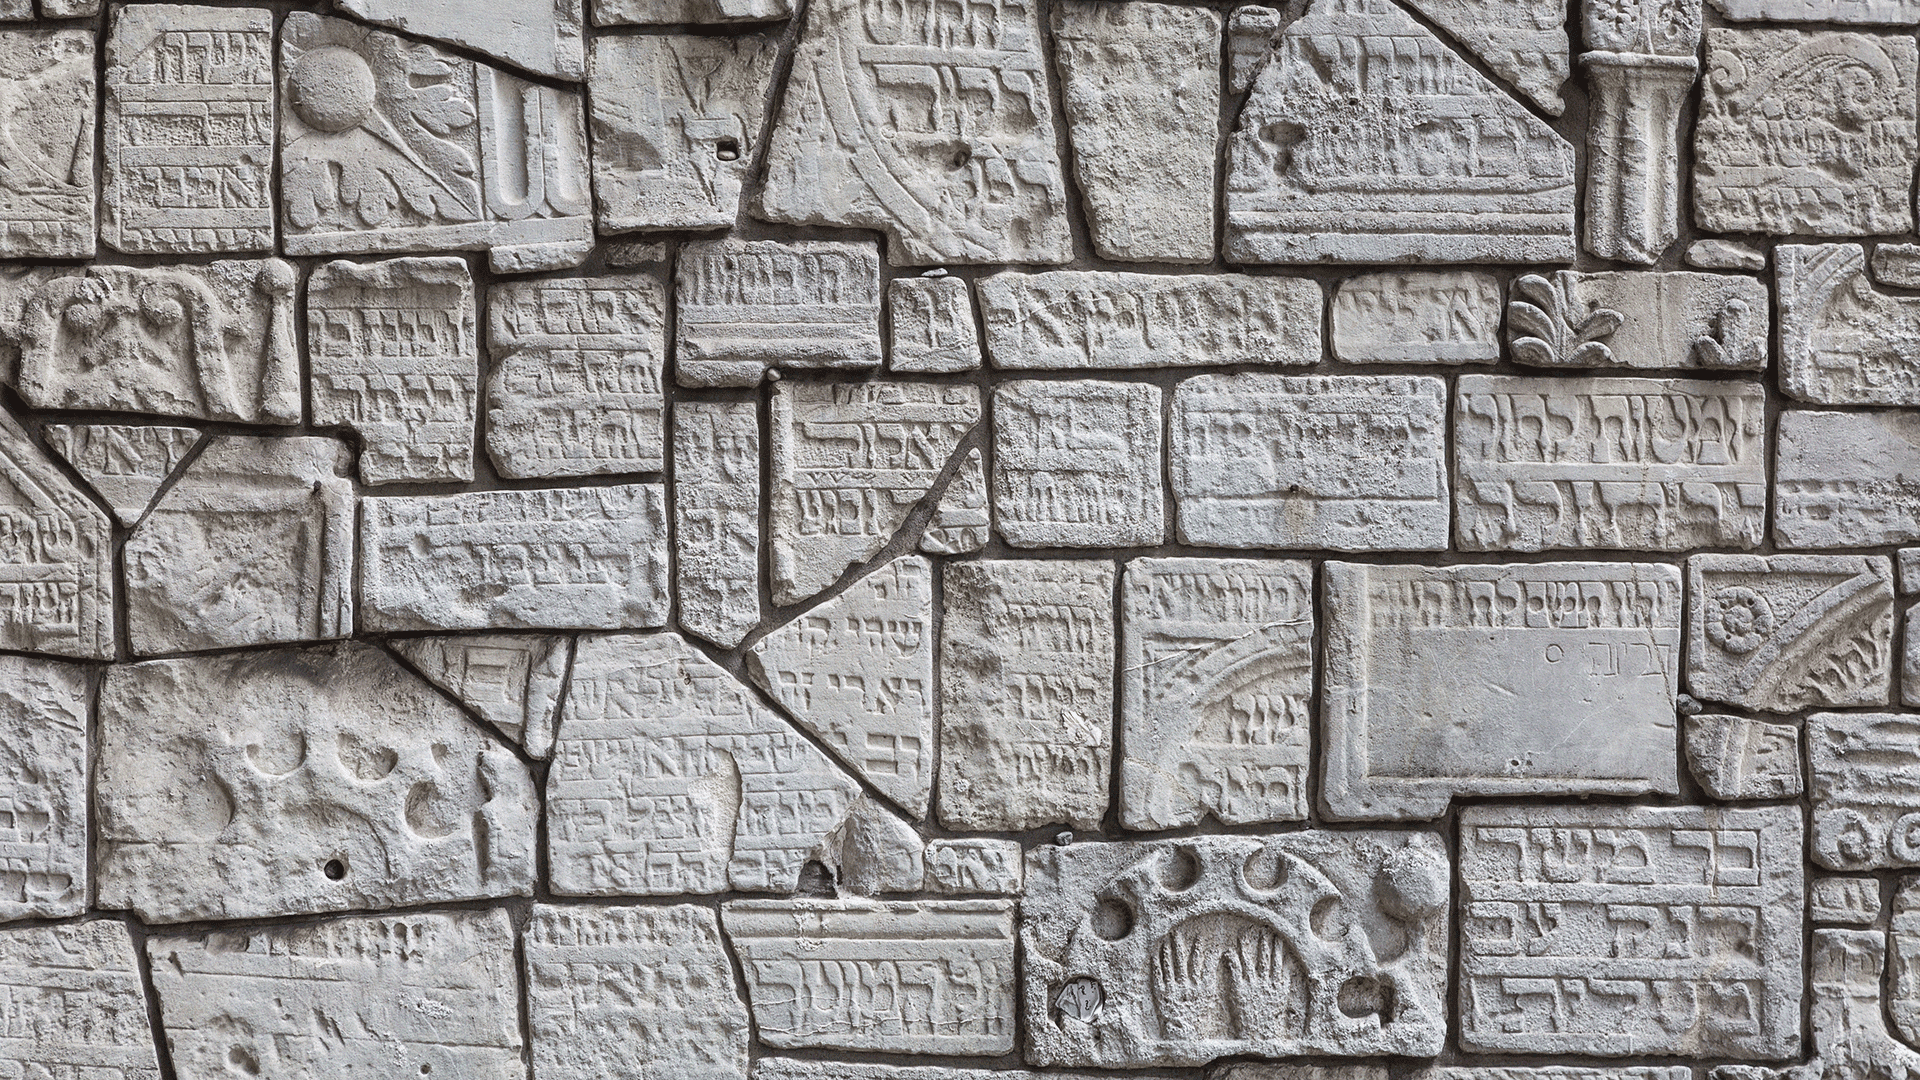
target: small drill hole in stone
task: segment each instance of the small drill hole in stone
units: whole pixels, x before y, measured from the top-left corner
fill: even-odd
[[[347,873],[346,863],[340,859],[336,858],[330,860],[324,865],[323,872],[328,879],[335,881],[343,880]]]
[[[737,139],[729,137],[720,139],[716,144],[715,155],[718,160],[725,161],[736,161],[740,156],[740,145]]]

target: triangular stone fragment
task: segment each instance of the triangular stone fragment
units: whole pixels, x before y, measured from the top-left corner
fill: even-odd
[[[506,736],[520,743],[533,757],[546,758],[551,754],[562,689],[572,654],[572,639],[559,635],[460,635],[394,640],[389,644],[428,680],[476,712]]]
[[[917,818],[926,816],[933,774],[932,570],[927,558],[910,554],[891,561],[835,597],[778,628],[754,646],[747,660],[751,674],[801,725],[817,736],[845,763]]]
[[[988,539],[991,523],[987,486],[980,452],[977,448],[969,451],[959,470],[951,478],[921,539],[920,550],[930,554],[964,554],[981,550]]]
[[[123,525],[131,526],[140,518],[159,491],[200,438],[200,431],[185,426],[85,425],[49,425],[43,430],[48,444],[68,461],[106,502]]]
[[[1570,72],[1566,0],[1406,0],[1409,5],[1430,19],[1501,78],[1549,113],[1558,117],[1565,109],[1560,91]]]
[[[382,0],[335,0],[337,8],[365,20],[426,38],[466,47],[540,75],[578,81],[585,76],[585,55],[580,0]]]

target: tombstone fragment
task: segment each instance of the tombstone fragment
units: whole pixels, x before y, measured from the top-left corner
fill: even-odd
[[[1702,554],[1688,558],[1690,617],[1687,670],[1688,690],[1697,697],[1764,712],[1789,713],[1812,707],[1886,705],[1889,700],[1892,669],[1893,599],[1890,561],[1884,557],[1784,555],[1767,556]]]
[[[1920,866],[1920,814],[1913,809],[1920,801],[1920,717],[1893,713],[1815,713],[1808,719],[1806,734],[1809,750],[1809,791],[1812,808],[1811,857],[1818,866],[1845,872]]]
[[[678,383],[688,387],[755,386],[772,366],[834,369],[876,367],[882,361],[879,334],[880,278],[878,251],[872,244],[831,241],[753,241],[728,239],[689,242],[680,248],[677,273],[675,358]]]
[[[866,896],[881,893],[918,892],[925,880],[924,852],[920,835],[908,821],[869,794],[861,794],[815,852],[813,857],[831,876],[832,886],[836,895]]]
[[[1013,547],[1118,547],[1160,544],[1165,538],[1163,485],[1160,466],[1162,439],[1162,390],[1154,385],[1090,380],[1058,381],[1023,380],[998,384],[994,390],[993,494],[998,532]]]
[[[1889,1031],[1887,1019],[1889,1007],[1883,985],[1887,982],[1887,935],[1882,931],[1819,929],[1813,931],[1808,986],[1812,1059],[1804,1064],[1777,1069],[1746,1065],[1722,1065],[1711,1070],[1711,1080],[1786,1080],[1790,1075],[1836,1080],[1846,1076],[1901,1075],[1920,1067],[1920,1055]]]
[[[1781,245],[1776,248],[1776,283],[1780,304],[1780,386],[1792,398],[1823,404],[1920,406],[1920,299],[1881,292],[1869,281],[1866,254],[1857,244]]]
[[[113,599],[115,577],[111,522],[106,514],[80,492],[4,408],[0,408],[0,526],[6,541],[0,544],[0,649],[92,659],[111,659],[115,655]]]
[[[1030,1064],[1110,1068],[1198,1065],[1224,1055],[1432,1056],[1444,1043],[1449,884],[1446,851],[1437,836],[1418,832],[1309,830],[1272,837],[1206,836],[1155,842],[1087,843],[1030,850],[1022,912],[1023,995]],[[1089,1017],[1088,997],[1103,1004]]]
[[[91,258],[95,253],[95,137],[96,95],[93,33],[83,30],[0,29],[0,96],[8,102],[8,154],[0,160],[0,258]],[[31,18],[24,10],[16,17]]]
[[[1814,923],[1849,926],[1870,926],[1879,921],[1882,908],[1880,883],[1876,878],[1828,876],[1813,877],[1809,882],[1809,917]]]
[[[675,405],[675,558],[679,623],[684,630],[729,649],[739,644],[760,620],[759,506],[760,502],[760,441],[757,405],[753,402],[680,401]]]
[[[1909,606],[1905,616],[1903,640],[1904,648],[1901,670],[1901,704],[1911,707],[1920,706],[1920,607]]]
[[[1871,262],[1871,275],[1876,281],[1896,287],[1910,289],[1920,287],[1920,245],[1908,244],[1880,244],[1875,247]]]
[[[1690,773],[1712,799],[1729,802],[1798,797],[1802,791],[1798,730],[1794,725],[1763,722],[1744,716],[1702,714],[1685,717],[1685,742]]]
[[[1436,24],[1460,46],[1487,65],[1492,72],[1551,115],[1560,116],[1564,108],[1560,91],[1569,74],[1569,45],[1565,29],[1567,9],[1566,0],[1526,0],[1520,4],[1494,0],[1411,0],[1411,6]]]
[[[1410,1080],[1690,1080],[1693,1074],[1688,1066],[1589,1067],[1558,1065],[1527,1067],[1477,1065],[1479,1066],[1428,1067],[1410,1073]]]
[[[8,1008],[17,1019],[0,1038],[0,1072],[23,1078],[109,1078],[113,1080],[159,1080],[161,1074],[148,1017],[148,1003],[131,936],[124,922],[103,919],[0,930],[0,970],[6,973]]]
[[[360,595],[365,630],[616,629],[664,626],[668,610],[665,496],[660,483],[603,487],[475,492],[455,495],[363,499]]]
[[[1102,271],[1056,271],[1037,274],[1006,272],[983,278],[977,283],[987,335],[986,344],[995,367],[1006,369],[1084,369],[1115,370],[1232,363],[1256,363],[1295,366],[1319,362],[1322,295],[1318,283],[1300,278],[1227,274],[1166,276]]]
[[[1771,330],[1770,307],[1766,287],[1751,276],[1686,272],[1606,272],[1590,274],[1559,270],[1550,277],[1529,274],[1518,279],[1508,309],[1508,335],[1514,361],[1539,367],[1592,367],[1738,369],[1759,370],[1765,367]]]
[[[925,853],[925,891],[942,895],[983,894],[1018,896],[1023,892],[1022,852],[1018,841],[988,839],[938,839],[928,841]]]
[[[1585,248],[1598,257],[1651,265],[1679,235],[1679,120],[1699,70],[1697,55],[1702,31],[1700,0],[1655,5],[1617,0],[1582,0],[1583,39],[1590,50],[1580,57],[1590,87]]]
[[[1489,362],[1499,358],[1500,285],[1492,275],[1471,271],[1408,271],[1365,274],[1340,282],[1332,303],[1333,351],[1337,358],[1348,363],[1445,363]]]
[[[335,0],[338,8],[364,21],[467,48],[549,78],[580,80],[586,75],[580,0],[499,5],[480,0]]]
[[[891,326],[890,367],[894,372],[943,373],[977,370],[981,363],[971,290],[965,280],[949,277],[897,278],[888,284],[887,301]]]
[[[981,550],[990,539],[991,521],[988,492],[980,449],[971,449],[950,479],[920,541],[919,550],[931,554],[963,554]]]
[[[651,274],[626,274],[601,277],[510,282],[489,289],[488,345],[492,366],[488,379],[487,448],[500,475],[509,478],[537,478],[660,471],[663,458],[663,367],[666,359],[665,282]]]
[[[1693,242],[1687,249],[1686,258],[1689,265],[1704,269],[1760,271],[1765,269],[1767,260],[1763,253],[1749,245],[1722,239],[1704,239]]]
[[[551,755],[560,699],[572,657],[572,640],[557,635],[466,635],[396,639],[387,643],[430,682],[460,701],[537,759]]]
[[[201,432],[193,428],[123,425],[80,425],[48,425],[42,430],[48,444],[75,469],[108,504],[120,524],[131,527],[142,516],[161,487],[199,441]]]
[[[0,656],[0,807],[6,811],[0,815],[0,922],[28,918],[62,918],[81,914],[88,906],[88,749],[93,687],[88,671],[78,665],[21,656]],[[0,1037],[0,1067],[7,1061],[7,1037]]]
[[[109,668],[101,696],[95,803],[99,821],[95,868],[101,907],[131,908],[148,922],[251,918],[525,895],[532,891],[535,797],[528,771],[512,752],[381,649],[351,641],[335,645],[152,661]]]
[[[1795,548],[1875,546],[1920,541],[1920,495],[1909,478],[1920,475],[1920,416],[1908,411],[1887,409],[1840,412],[1789,409],[1780,414],[1775,452],[1773,535],[1780,547]]]
[[[313,437],[269,438],[218,434],[132,532],[124,548],[129,638],[134,654],[143,655],[348,637],[353,631],[354,525],[355,506],[346,446],[336,439]]]
[[[790,14],[790,0],[590,0],[593,24],[600,27],[623,25],[721,24],[745,21],[758,21],[785,18]]]

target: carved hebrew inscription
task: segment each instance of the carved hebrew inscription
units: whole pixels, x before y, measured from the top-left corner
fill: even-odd
[[[8,152],[0,161],[0,258],[89,258],[95,254],[95,156],[96,90],[93,34],[79,30],[0,30],[0,101],[5,104]]]
[[[1499,357],[1500,285],[1492,275],[1469,271],[1393,271],[1352,277],[1340,283],[1332,301],[1333,354],[1345,362],[1459,363],[1492,361]]]
[[[110,659],[114,654],[114,560],[110,519],[70,481],[5,409],[0,408],[0,648],[83,658]]]
[[[0,922],[26,918],[60,918],[81,914],[89,904],[88,756],[93,689],[87,671],[79,665],[20,656],[0,656]],[[0,1063],[7,1059],[6,1035],[0,1035]]]
[[[1851,871],[1920,866],[1920,770],[1920,717],[1890,713],[1816,713],[1807,721],[1813,830],[1811,855],[1818,864],[1832,870]]]
[[[998,531],[1014,547],[1114,547],[1157,544],[1164,540],[1163,488],[1160,468],[1162,390],[1147,384],[1082,380],[1004,382],[994,387],[994,466],[992,479]]]
[[[755,402],[684,401],[677,403],[674,418],[675,503],[675,551],[680,625],[689,632],[728,648],[739,644],[760,618],[760,434]]]
[[[758,385],[770,366],[813,368],[877,367],[882,357],[879,333],[880,273],[878,252],[874,244],[831,241],[774,242],[725,239],[689,242],[680,249],[677,272],[675,361],[679,385],[697,387]]]
[[[1687,683],[1694,696],[1751,709],[1784,713],[1812,707],[1883,705],[1889,701],[1893,662],[1893,602],[1891,565],[1886,557],[1700,554],[1688,559],[1690,618]]]
[[[1827,404],[1920,405],[1920,299],[1883,292],[1868,278],[1866,251],[1857,244],[1780,245],[1775,252],[1781,319],[1780,369],[1782,390],[1798,400]],[[1876,253],[1876,268],[1886,250],[1885,244]]]
[[[0,990],[8,1022],[0,1032],[0,1074],[30,1080],[160,1080],[161,1075],[147,1012],[148,1004],[132,938],[124,923],[105,919],[0,930]]]
[[[41,429],[49,445],[72,465],[107,503],[120,523],[131,528],[148,508],[164,482],[168,480],[202,436],[197,429],[180,427],[91,424],[69,425],[52,424]]]
[[[996,367],[1011,369],[1126,369],[1232,363],[1308,365],[1319,360],[1322,295],[1318,284],[1302,278],[1236,275],[1166,276],[1098,271],[1060,271],[1038,274],[1005,272],[978,281],[988,351]]]
[[[1775,453],[1774,538],[1786,548],[1846,547],[1920,541],[1920,413],[1893,409],[1843,412],[1788,409],[1781,414]]]

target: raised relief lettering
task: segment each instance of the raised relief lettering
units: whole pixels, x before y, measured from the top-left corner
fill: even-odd
[[[1823,404],[1920,406],[1920,299],[1881,292],[1870,281],[1865,250],[1857,244],[1781,245],[1776,249],[1776,281],[1780,302],[1780,365],[1782,390],[1796,399]],[[1875,268],[1881,267],[1885,244],[1875,254]]]
[[[4,995],[9,1022],[0,1034],[0,1073],[22,1078],[62,1080],[160,1080],[161,1074],[148,1017],[148,1003],[128,926],[114,919],[0,930],[0,990]]]
[[[1686,717],[1684,738],[1690,772],[1710,797],[1724,802],[1798,797],[1803,791],[1798,728],[1789,724],[1770,723],[1743,716],[1703,714]]]
[[[1162,441],[1161,388],[1147,384],[1078,380],[1004,382],[994,388],[993,494],[998,532],[1013,547],[1118,547],[1159,544],[1165,539],[1163,486],[1159,467]]]
[[[1878,879],[1869,877],[1816,876],[1808,881],[1808,911],[1810,920],[1816,924],[1851,926],[1871,926],[1879,920],[1882,910],[1881,886]]]
[[[90,659],[114,658],[114,606],[115,575],[111,520],[65,476],[7,411],[0,408],[0,648]]]
[[[989,839],[947,839],[928,841],[924,857],[924,891],[943,895],[984,894],[1019,896],[1023,891],[1023,866],[1021,848],[1017,841]]]
[[[193,428],[82,424],[78,425],[48,425],[42,430],[49,445],[81,474],[91,488],[105,500],[120,523],[131,528],[145,512],[164,483],[170,479],[190,451],[198,444],[202,434]]]
[[[1565,110],[1560,91],[1569,74],[1566,0],[1410,0],[1410,6],[1439,26],[1454,42],[1481,61],[1500,79],[1513,86],[1547,113],[1557,117]]]
[[[551,756],[560,701],[571,662],[574,642],[569,638],[552,635],[508,635],[500,634],[391,639],[388,645],[429,681],[465,705],[537,759]]]
[[[726,239],[689,242],[680,249],[677,272],[675,358],[678,384],[691,387],[758,386],[770,366],[824,369],[877,367],[882,359],[879,331],[880,273],[878,250],[871,244],[825,241],[776,242]]]
[[[1893,598],[1890,562],[1886,557],[1701,554],[1688,559],[1690,619],[1687,683],[1694,696],[1756,710],[1783,713],[1814,707],[1885,705],[1889,700],[1893,661]]]
[[[1110,370],[1235,363],[1255,363],[1296,366],[1319,361],[1322,298],[1319,286],[1308,279],[1244,275],[1164,276],[1098,271],[1058,271],[1040,274],[1000,273],[978,281],[989,354],[996,367],[1007,369],[1091,369]]]
[[[95,253],[95,144],[96,102],[94,37],[88,30],[0,30],[0,99],[7,101],[7,154],[0,158],[0,258],[91,258]],[[17,17],[30,18],[30,13],[22,10]]]
[[[1821,866],[1838,872],[1920,866],[1920,749],[1920,718],[1902,713],[1816,713],[1807,720],[1813,831],[1810,855]]]
[[[0,656],[0,921],[34,918],[61,918],[82,914],[89,902],[89,844],[88,835],[89,751],[93,688],[89,673],[79,665],[20,656]],[[8,1037],[0,1034],[0,1068],[8,1059]]]
[[[957,471],[953,473],[921,538],[919,549],[929,554],[962,554],[981,550],[990,539],[991,519],[988,491],[980,450],[976,448],[968,450]]]
[[[890,348],[890,369],[902,373],[945,373],[976,370],[982,365],[970,284],[959,278],[944,277],[896,278],[888,284],[887,301],[891,331]]]
[[[1489,362],[1500,358],[1498,331],[1501,315],[1500,283],[1491,275],[1472,271],[1391,271],[1352,277],[1340,283],[1332,303],[1333,355],[1348,363],[1453,363]]]
[[[1920,414],[1901,410],[1823,411],[1788,409],[1780,415],[1774,474],[1774,539],[1784,548],[1850,547],[1920,541]]]

